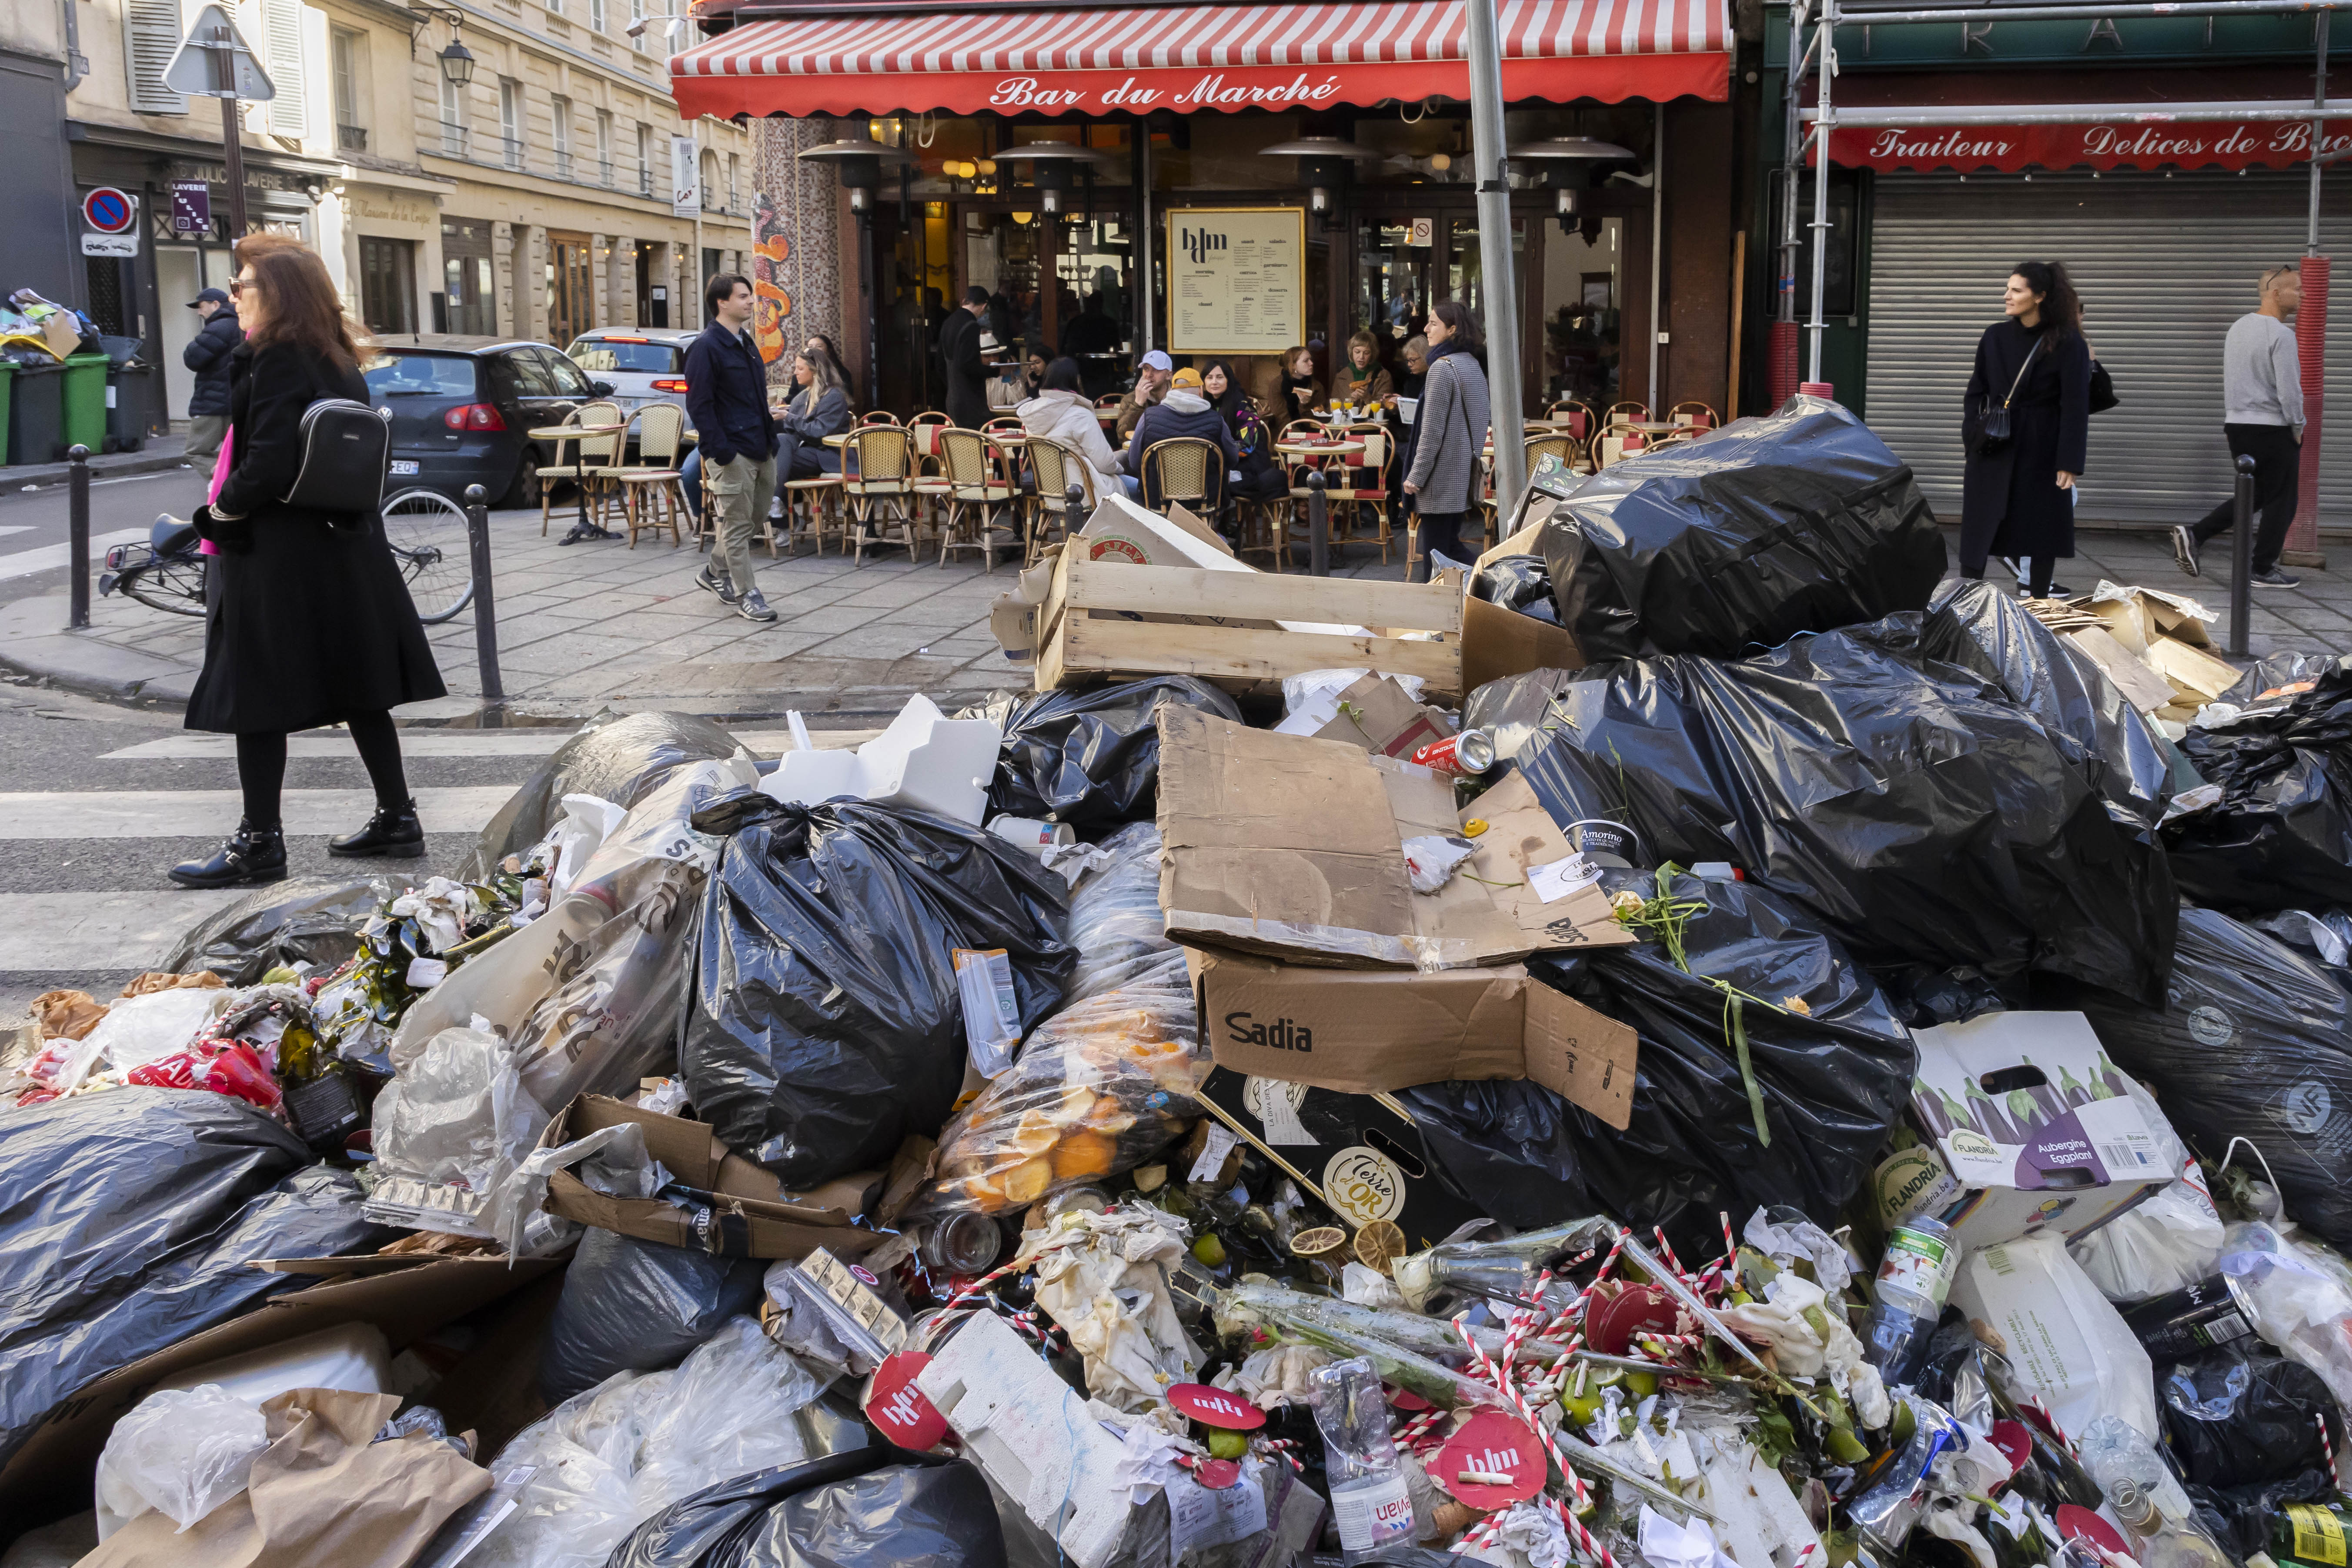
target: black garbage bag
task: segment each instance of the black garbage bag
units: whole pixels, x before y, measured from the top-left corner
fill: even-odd
[[[1868,966],[1974,967],[2004,989],[2016,990],[2028,970],[2073,976],[2150,1004],[2161,996],[2178,900],[2153,830],[2099,796],[2072,737],[2053,733],[1971,674],[1918,655],[1919,616],[1900,614],[1871,626],[1799,638],[1754,658],[1731,662],[1685,656],[1623,662],[1566,675],[1546,670],[1490,683],[1473,694],[1465,718],[1514,759],[1556,821],[1606,817],[1635,827],[1653,863],[1726,861],[1791,901]]]
[[[2352,910],[2336,908],[2280,911],[2250,920],[2249,923],[2336,973],[2340,983],[2352,984]]]
[[[480,881],[509,855],[521,853],[541,841],[562,817],[562,797],[581,793],[632,808],[661,784],[675,767],[689,762],[731,758],[740,747],[729,732],[709,719],[680,712],[617,713],[606,709],[590,719],[546,760],[496,813],[454,876],[460,881]]]
[[[1006,1550],[988,1484],[976,1466],[877,1445],[732,1479],[678,1501],[637,1527],[609,1558],[607,1568],[1006,1568]]]
[[[1678,967],[1661,942],[1529,960],[1532,975],[1638,1031],[1640,1046],[1629,1127],[1622,1133],[1534,1083],[1448,1083],[1401,1090],[1448,1184],[1496,1217],[1522,1226],[1550,1223],[1600,1207],[1643,1230],[1662,1224],[1675,1238],[1720,1245],[1719,1210],[1749,1215],[1759,1205],[1792,1205],[1826,1227],[1864,1178],[1909,1097],[1917,1052],[1869,974],[1790,902],[1752,884],[1705,880],[1685,874],[1670,879],[1672,899],[1690,908],[1680,927],[1689,973]],[[1743,1001],[1739,1016],[1772,1138],[1760,1145],[1727,1017],[1727,995],[1710,977],[1772,1005]],[[1602,887],[1651,898],[1662,890],[1654,872],[1604,871]],[[1527,1218],[1510,1218],[1496,1204],[1527,1207]]]
[[[2328,1463],[2319,1427],[2325,1419],[2330,1441],[2340,1446],[2347,1440],[2341,1413],[2324,1379],[2313,1369],[2273,1353],[2267,1345],[2250,1351],[2240,1342],[2179,1361],[2159,1372],[2157,1386],[2169,1449],[2185,1480],[2221,1488],[2285,1480]]]
[[[594,1228],[582,1240],[565,1273],[561,1295],[542,1344],[539,1378],[541,1395],[552,1406],[622,1371],[649,1371],[675,1364],[710,1337],[730,1318],[756,1310],[766,1265],[756,1259],[730,1258]]]
[[[2234,1136],[2253,1141],[2282,1190],[2287,1213],[2338,1247],[2352,1246],[2352,996],[2323,968],[2265,934],[2216,911],[2191,908],[2181,910],[2173,967],[2161,1011],[2135,1006],[2084,987],[2053,987],[2051,1002],[2084,1011],[2111,1060],[2155,1091],[2176,1131],[2201,1153],[2219,1160]]]
[[[247,1260],[368,1251],[390,1234],[362,1219],[360,1186],[348,1173],[306,1163],[310,1152],[289,1131],[250,1106],[224,1096],[157,1089],[125,1089],[49,1102],[0,1117],[0,1466],[57,1405],[96,1379],[242,1312],[264,1299],[310,1283],[310,1278],[250,1269]]]
[[[1800,632],[1830,630],[1925,606],[1947,566],[1944,539],[1909,468],[1851,412],[1833,403],[1800,396],[1767,417],[1739,421],[1700,441],[1662,449],[1593,475],[1554,511],[1541,537],[1561,620],[1590,662],[1685,652],[1726,658],[1778,645]]]
[[[2213,728],[2191,728],[2181,748],[2200,774],[2222,792],[2218,804],[2178,816],[2165,825],[2164,836],[2182,893],[2199,903],[2236,911],[2263,912],[2352,902],[2352,658],[2288,684],[2288,694],[2260,700]]]
[[[1077,959],[1064,939],[1066,892],[1062,879],[1001,838],[957,820],[921,811],[842,800],[805,808],[745,790],[695,813],[694,826],[728,841],[705,890],[695,964],[695,994],[679,1054],[690,1101],[728,1144],[798,1188],[887,1162],[907,1133],[934,1133],[946,1120],[962,1083],[967,1050],[953,950],[1006,950],[1024,1036],[1057,1008]]]
[[[1005,731],[988,800],[988,813],[1066,821],[1091,839],[1089,829],[1152,817],[1156,811],[1159,742],[1155,714],[1170,702],[1240,721],[1241,712],[1229,693],[1192,677],[1171,674],[1086,691],[1062,690],[1001,695],[963,716],[992,718]]]
[[[2314,682],[2341,664],[2343,656],[2332,654],[2284,653],[2256,660],[2219,700],[2240,707],[2260,701],[2283,700],[2294,695],[2302,683]]]
[[[2168,743],[2089,657],[2046,627],[1999,584],[1963,580],[1932,604],[1923,624],[1921,652],[1925,658],[1970,670],[1997,686],[2010,701],[2032,715],[2047,731],[2067,733],[2088,753],[2098,786],[2107,798],[2151,824],[2159,818],[2174,793]]]
[[[235,989],[257,984],[269,968],[308,962],[321,974],[341,966],[358,951],[360,934],[371,917],[394,898],[417,885],[418,879],[397,872],[351,881],[306,878],[265,887],[194,923],[154,969],[177,974],[211,970]]]
[[[1516,554],[1497,557],[1478,569],[1470,584],[1471,595],[1549,624],[1559,625],[1559,613],[1546,561],[1540,554]]]

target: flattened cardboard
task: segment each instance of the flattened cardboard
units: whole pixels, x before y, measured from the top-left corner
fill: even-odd
[[[1464,604],[1462,689],[1465,697],[1485,683],[1541,668],[1579,669],[1587,664],[1571,632],[1481,599],[1470,598]],[[1531,500],[1525,515],[1537,520],[1477,557],[1478,567],[1502,555],[1539,553],[1543,520],[1551,512],[1549,498],[1538,497]]]
[[[722,1250],[733,1257],[798,1259],[820,1246],[854,1257],[887,1239],[882,1233],[855,1226],[880,1188],[881,1173],[857,1173],[837,1178],[806,1194],[788,1194],[772,1173],[730,1152],[708,1125],[646,1110],[604,1096],[582,1096],[549,1125],[540,1145],[551,1148],[609,1126],[633,1121],[644,1129],[648,1154],[686,1186],[717,1194],[722,1201]],[[575,1222],[672,1246],[704,1250],[689,1215],[662,1198],[629,1199],[596,1193],[568,1170],[551,1175],[545,1209]]]
[[[1521,930],[1537,940],[1533,952],[1634,944],[1635,936],[1614,918],[1613,907],[1597,881],[1564,897],[1546,901],[1529,877],[1530,868],[1555,865],[1573,853],[1564,833],[1539,803],[1523,773],[1515,769],[1457,813],[1463,827],[1483,821],[1486,828],[1471,838],[1477,849],[1462,868]]]
[[[2171,685],[2160,674],[2116,638],[2110,631],[2101,627],[2084,627],[2063,635],[2113,680],[2136,710],[2147,714],[2170,704],[2175,700]]]
[[[1380,755],[1409,760],[1415,750],[1454,734],[1454,727],[1441,711],[1414,701],[1393,678],[1370,672],[1339,694],[1343,705],[1338,716],[1315,733],[1315,738],[1341,742]]]
[[[1250,956],[1210,952],[1196,954],[1193,963],[1199,1012],[1213,1056],[1220,1067],[1244,1074],[1352,1094],[1378,1094],[1433,1081],[1526,1078],[1549,1088],[1621,1131],[1629,1124],[1638,1046],[1635,1031],[1530,978],[1523,965],[1428,973],[1305,968]]]

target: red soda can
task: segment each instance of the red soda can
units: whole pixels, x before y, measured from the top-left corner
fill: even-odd
[[[1493,742],[1483,731],[1466,730],[1456,735],[1422,746],[1411,753],[1411,763],[1457,777],[1484,773],[1495,764],[1496,757]]]

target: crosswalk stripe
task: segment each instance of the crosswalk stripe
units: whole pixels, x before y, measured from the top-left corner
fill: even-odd
[[[33,531],[34,525],[0,525],[0,536],[5,536]]]
[[[225,790],[0,793],[0,840],[225,837],[236,829],[243,807],[240,791]],[[282,795],[283,827],[290,837],[349,833],[363,824],[375,807],[373,791],[361,788],[288,790]],[[477,833],[515,792],[512,783],[488,785],[416,788],[413,792],[427,833]]]
[[[575,732],[563,726],[518,730],[403,730],[400,738],[403,755],[411,758],[539,758],[551,753]],[[234,736],[184,732],[103,753],[100,760],[234,760]],[[291,759],[357,758],[349,737],[341,733],[310,733],[290,737],[288,752]],[[792,743],[788,731],[736,731],[735,739],[761,757],[777,757]],[[812,738],[821,749],[853,747],[877,736],[879,730],[812,731]]]
[[[0,972],[101,972],[136,968],[160,962],[183,932],[204,917],[246,896],[252,889],[122,892],[54,892],[0,896]]]
[[[0,581],[70,565],[71,543],[61,542],[0,555]],[[144,542],[150,537],[149,530],[142,528],[93,536],[89,542],[89,557],[94,566],[103,562],[105,551],[111,545]]]

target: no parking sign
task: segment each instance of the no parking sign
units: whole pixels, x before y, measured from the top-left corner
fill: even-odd
[[[131,257],[137,255],[137,237],[132,231],[137,220],[137,200],[118,187],[99,186],[88,192],[81,202],[81,211],[88,231],[81,236],[81,252],[87,256]]]

